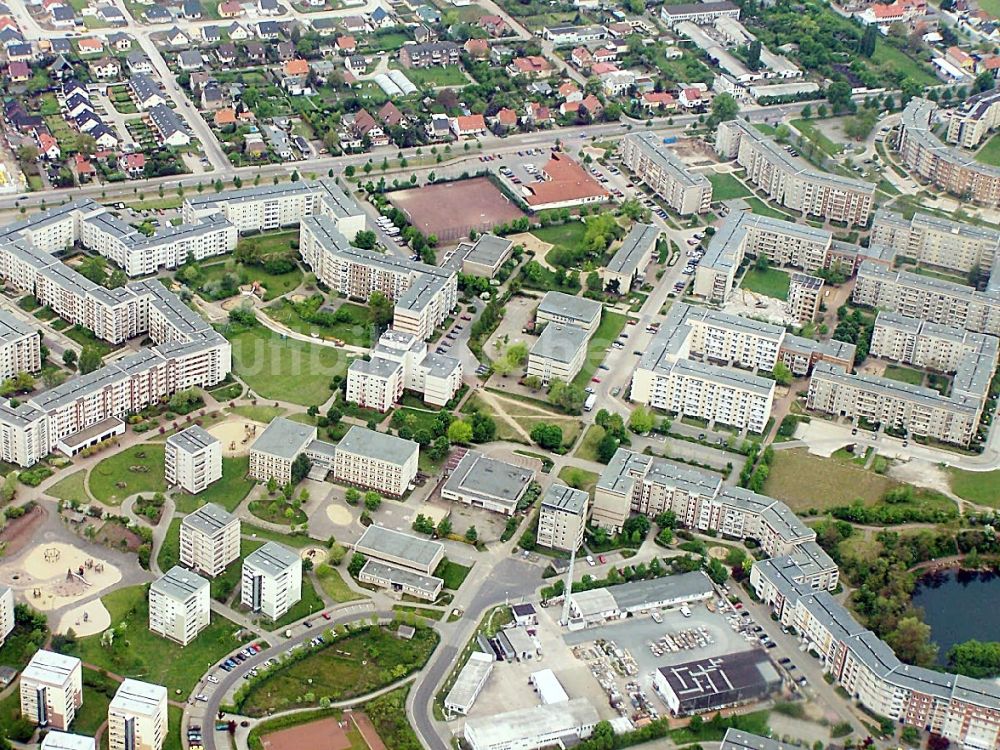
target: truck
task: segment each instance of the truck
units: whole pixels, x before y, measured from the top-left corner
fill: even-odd
[[[596,394],[589,394],[586,399],[583,407],[585,411],[591,411],[596,403]]]

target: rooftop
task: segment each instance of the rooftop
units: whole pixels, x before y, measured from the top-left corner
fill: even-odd
[[[534,475],[533,471],[487,456],[477,451],[470,450],[462,458],[445,483],[442,490],[494,503],[502,504],[512,509],[523,494]]]
[[[218,440],[201,427],[197,425],[193,425],[171,436],[167,440],[167,445],[175,447],[179,450],[188,453],[194,454],[214,444],[219,444]]]
[[[594,320],[600,318],[602,310],[602,305],[599,301],[593,300],[556,291],[547,291],[537,309],[538,313],[542,313],[576,322],[586,327],[590,326]]]
[[[352,426],[337,446],[336,450],[377,459],[381,461],[398,465],[403,465],[418,453],[419,447],[416,442],[404,439],[358,426]]]
[[[204,534],[211,536],[238,519],[234,514],[230,513],[220,506],[214,503],[209,503],[182,518],[182,527],[190,527]]]
[[[551,484],[546,490],[542,497],[541,503],[542,507],[566,512],[578,515],[584,515],[590,497],[586,492],[563,485],[557,484]]]
[[[428,540],[381,526],[373,524],[366,529],[355,545],[356,551],[377,556],[383,555],[412,562],[418,567],[428,567],[444,549],[441,543]]]
[[[193,595],[198,594],[209,587],[208,580],[180,566],[174,566],[166,572],[163,576],[152,583],[150,587],[150,593],[155,592],[179,601],[184,601]]]
[[[316,428],[281,417],[276,417],[257,438],[250,449],[289,460],[294,460],[316,436]]]
[[[301,560],[295,551],[277,542],[268,542],[244,558],[244,566],[250,566],[271,575],[277,575],[294,566],[301,565]]]
[[[132,679],[126,678],[119,686],[109,705],[109,713],[123,713],[143,715],[153,715],[159,712],[162,703],[165,712],[166,706],[167,691],[165,687]]]

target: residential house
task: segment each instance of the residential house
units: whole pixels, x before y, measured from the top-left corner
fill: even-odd
[[[215,112],[213,120],[216,127],[223,128],[229,126],[236,126],[237,122],[236,113],[232,107],[222,107]]]
[[[248,29],[238,22],[234,22],[225,30],[231,41],[245,41],[250,39],[252,35]]]
[[[180,69],[187,72],[198,70],[202,67],[204,62],[200,51],[196,50],[184,50],[178,55],[177,62]]]
[[[143,15],[147,23],[152,24],[169,23],[172,19],[171,13],[163,6],[154,4],[149,6],[143,11]]]
[[[598,117],[603,114],[604,109],[603,105],[597,97],[593,94],[589,94],[581,99],[568,100],[560,105],[560,112],[565,115],[574,115],[579,114],[582,108],[591,118]]]
[[[682,90],[678,99],[680,106],[686,109],[692,109],[701,107],[705,105],[706,101],[702,94],[701,90],[693,87],[687,87]]]
[[[0,30],[0,44],[5,50],[13,45],[24,44],[26,40],[17,28],[7,27]]]
[[[654,110],[671,111],[676,109],[677,103],[675,98],[672,94],[664,92],[646,92],[641,95],[640,100],[640,106],[647,110]]]
[[[610,47],[602,47],[592,52],[592,58],[596,63],[607,62],[612,62],[616,61],[618,57],[618,50]]]
[[[33,46],[27,42],[23,44],[13,44],[7,47],[6,51],[6,55],[9,62],[29,62],[35,59],[35,54]]]
[[[132,75],[128,82],[131,95],[137,106],[140,110],[147,110],[155,106],[165,104],[166,100],[158,83],[148,75],[142,74]]]
[[[467,137],[477,137],[486,134],[487,128],[483,115],[482,114],[453,117],[449,122],[452,133],[458,138]]]
[[[104,53],[104,44],[100,39],[93,37],[90,37],[79,40],[77,45],[80,55],[99,54]]]
[[[108,44],[113,50],[120,52],[126,52],[132,49],[133,42],[132,38],[127,34],[119,32],[111,33],[107,38]]]
[[[357,47],[357,43],[355,37],[350,35],[343,35],[338,37],[335,42],[335,45],[337,52],[343,55],[349,55],[354,53]]]
[[[73,75],[74,71],[72,64],[62,55],[59,55],[53,63],[49,67],[49,73],[51,77],[58,81],[62,80]]]
[[[191,136],[186,125],[179,115],[164,104],[159,104],[149,110],[149,117],[150,123],[157,135],[158,142],[163,145],[178,147],[187,146],[191,141]]]
[[[50,12],[50,23],[54,28],[61,29],[75,28],[78,24],[78,20],[72,8],[60,5],[52,8]]]
[[[391,15],[383,7],[379,6],[374,9],[370,15],[370,17],[372,24],[376,29],[383,28],[387,28],[394,25],[394,21]]]
[[[40,133],[38,136],[38,152],[40,157],[49,161],[57,161],[61,159],[61,150],[56,139],[51,135],[47,133]]]
[[[593,57],[589,49],[585,47],[578,47],[573,49],[570,56],[572,63],[578,68],[582,70],[588,69],[593,64]]]
[[[118,137],[112,129],[103,122],[100,122],[89,131],[90,136],[94,138],[95,144],[102,149],[113,149],[117,147],[119,142]]]
[[[188,47],[191,42],[190,37],[179,28],[175,26],[163,34],[162,38],[164,43],[169,47],[173,49],[179,49]]]
[[[253,41],[247,43],[244,48],[245,53],[249,62],[253,64],[263,64],[266,60],[266,53],[264,47],[260,42]]]
[[[292,60],[295,56],[295,46],[289,41],[282,41],[277,44],[275,48],[278,61],[283,63]]]
[[[28,81],[31,77],[31,73],[30,68],[26,62],[13,62],[8,65],[7,74],[8,80],[12,83],[23,83]]]
[[[86,111],[93,112],[94,110],[92,103],[88,96],[75,90],[64,102],[63,109],[67,117],[74,120]]]
[[[428,139],[432,142],[439,142],[451,140],[452,135],[450,118],[444,114],[432,114],[429,120],[426,124],[425,129]]]
[[[595,62],[590,67],[590,75],[596,77],[600,77],[619,70],[616,64],[609,62],[601,62],[599,63]]]
[[[609,96],[619,96],[624,94],[633,86],[635,79],[635,74],[630,71],[615,70],[599,76],[601,80],[604,91]]]
[[[557,88],[557,93],[559,97],[566,102],[580,101],[583,97],[583,94],[575,82],[571,81],[566,81]]]
[[[348,16],[343,18],[342,25],[346,32],[350,34],[355,34],[368,32],[370,29],[365,19],[359,16]]]
[[[309,66],[307,61],[303,59],[295,59],[285,62],[282,71],[282,85],[291,95],[302,95],[309,92],[308,84]]]
[[[489,14],[480,17],[476,24],[491,37],[501,37],[511,32],[510,27],[502,17],[498,15]]]
[[[437,34],[433,29],[423,24],[418,24],[413,30],[413,36],[415,41],[419,44],[431,42],[437,40]]]
[[[218,6],[218,12],[220,17],[226,19],[235,18],[241,16],[244,12],[241,4],[235,0],[227,0]]]
[[[551,74],[552,70],[551,64],[542,56],[515,57],[507,67],[508,74],[512,77],[539,78],[544,78]]]
[[[131,179],[138,179],[144,177],[145,173],[145,155],[140,152],[136,153],[123,154],[119,156],[118,164],[119,168],[125,175]]]
[[[512,109],[506,107],[497,111],[492,119],[495,129],[504,132],[508,131],[517,127],[518,121],[517,113]]]
[[[273,16],[281,14],[281,8],[277,0],[257,0],[257,6],[258,12],[262,15],[266,15]]]
[[[104,57],[96,61],[91,62],[89,66],[92,76],[98,80],[104,80],[117,79],[120,75],[121,71],[121,67],[117,59],[109,57]]]
[[[350,120],[351,115],[345,115],[344,120],[357,138],[362,139],[367,138],[370,144],[375,147],[388,145],[389,141],[389,137],[371,114],[363,108],[353,115],[353,120]]]
[[[950,46],[945,53],[945,60],[966,73],[973,74],[975,67],[975,61],[973,57],[957,46]]]
[[[112,27],[122,27],[128,25],[124,15],[120,9],[112,4],[102,5],[98,10],[96,17],[106,25]]]
[[[151,62],[140,49],[130,53],[126,57],[126,64],[131,74],[141,74],[149,76],[153,74],[154,70]]]
[[[484,39],[469,38],[463,46],[467,54],[476,59],[482,59],[489,56],[489,43]]]
[[[535,102],[528,102],[525,107],[525,117],[526,121],[538,125],[548,124],[554,121],[554,116],[550,108],[539,103]]]
[[[73,171],[77,174],[78,182],[82,184],[91,181],[97,172],[96,168],[82,154],[78,153],[74,155],[73,166]]]
[[[441,22],[441,14],[438,9],[428,5],[420,5],[415,10],[416,14],[423,23],[430,25],[434,25]]]
[[[282,29],[279,23],[275,21],[261,21],[256,24],[255,28],[257,37],[261,39],[272,40],[281,38],[283,34]]]
[[[379,110],[377,114],[377,119],[386,127],[396,127],[404,123],[404,117],[400,110],[391,101],[387,101]]]
[[[362,55],[350,55],[344,60],[345,67],[349,72],[355,75],[364,73],[367,67],[367,59]]]
[[[223,107],[228,103],[227,98],[223,90],[216,82],[212,81],[204,86],[201,93],[201,105],[202,109],[213,112]]]
[[[205,42],[211,44],[221,41],[221,30],[217,25],[212,24],[201,27],[201,31],[202,37]]]
[[[202,6],[200,0],[183,0],[181,7],[181,13],[182,17],[188,20],[197,20],[201,18],[203,13]]]
[[[225,67],[231,66],[236,62],[237,53],[235,45],[229,42],[224,42],[217,47],[215,51],[216,56],[220,64]]]

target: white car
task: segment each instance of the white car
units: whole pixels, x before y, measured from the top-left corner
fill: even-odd
[[[208,682],[215,684],[219,684],[220,681],[215,676],[211,675],[210,675],[206,678]]]

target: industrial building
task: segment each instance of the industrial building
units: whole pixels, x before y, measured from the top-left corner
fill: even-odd
[[[674,716],[704,714],[764,699],[781,687],[781,677],[765,652],[758,648],[717,657],[701,659],[677,665],[660,667],[654,674],[653,686],[665,702]]]

